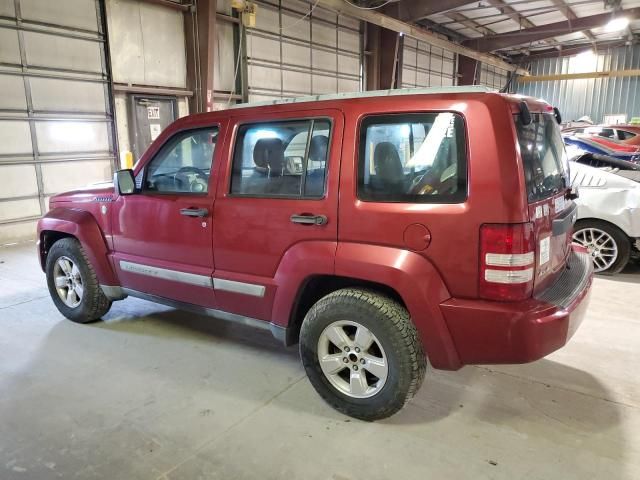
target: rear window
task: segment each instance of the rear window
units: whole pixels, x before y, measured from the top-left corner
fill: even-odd
[[[515,121],[527,188],[529,202],[533,202],[547,198],[565,189],[569,183],[568,161],[559,128],[552,114],[537,114],[531,114],[532,122],[528,125],[523,125],[519,115],[515,115]]]
[[[357,194],[359,199],[366,201],[419,203],[457,203],[465,200],[467,192],[466,187],[467,168],[464,123],[460,115],[448,112],[373,116],[365,118],[361,125],[359,153]]]

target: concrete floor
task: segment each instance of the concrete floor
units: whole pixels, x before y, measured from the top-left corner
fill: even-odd
[[[0,248],[0,479],[253,479],[448,479],[640,479],[640,269],[636,266],[613,278],[597,277],[588,318],[566,348],[532,365],[516,366],[467,367],[458,372],[430,371],[421,391],[400,414],[379,423],[366,423],[344,417],[327,406],[312,389],[299,362],[296,348],[283,349],[269,334],[131,299],[116,303],[104,322],[80,326],[65,320],[53,306],[36,260],[34,244]]]

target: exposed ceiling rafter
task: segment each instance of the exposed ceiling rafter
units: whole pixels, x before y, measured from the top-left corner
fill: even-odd
[[[566,4],[564,0],[551,0],[553,4],[559,8],[563,13],[567,19],[573,21],[579,18],[568,4]],[[581,32],[586,38],[593,42],[597,41],[595,37],[589,30],[585,30]]]
[[[410,22],[416,22],[429,16],[440,13],[449,11],[474,2],[467,0],[400,0],[399,5],[399,19]]]
[[[495,55],[479,52],[473,49],[445,39],[420,27],[381,13],[375,10],[367,10],[359,8],[342,0],[318,0],[319,4],[324,7],[342,14],[348,15],[399,33],[405,34],[432,45],[479,61],[489,65],[510,71],[516,71],[520,74],[529,74],[526,70],[506,62]]]
[[[611,12],[572,19],[554,23],[526,28],[517,31],[507,32],[481,38],[465,40],[464,45],[482,52],[488,52],[513,47],[520,45],[543,40],[557,36],[602,27],[613,17]],[[634,8],[619,11],[631,20],[640,18],[640,8]]]

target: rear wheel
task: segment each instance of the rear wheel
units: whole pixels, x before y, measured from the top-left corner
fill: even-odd
[[[617,227],[607,222],[587,219],[576,222],[573,236],[573,240],[586,248],[590,254],[594,267],[595,273],[602,273],[615,274],[622,270],[627,264],[629,260],[631,251],[631,244],[629,238]]]
[[[399,411],[418,390],[425,376],[426,359],[415,328],[405,308],[394,300],[374,292],[348,288],[331,293],[320,300],[310,309],[302,325],[300,339],[300,350],[303,363],[311,383],[324,400],[339,411],[353,417],[370,421],[388,417]]]
[[[98,320],[110,309],[111,303],[104,294],[101,289],[94,271],[80,243],[75,238],[64,238],[55,242],[48,252],[46,263],[46,274],[48,287],[53,301],[60,312],[69,319],[78,323],[86,323]]]

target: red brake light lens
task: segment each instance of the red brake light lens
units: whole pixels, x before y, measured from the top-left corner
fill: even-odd
[[[535,275],[535,241],[534,226],[531,222],[520,224],[486,224],[480,227],[480,268],[479,293],[482,298],[501,301],[517,301],[529,298],[532,294]]]

